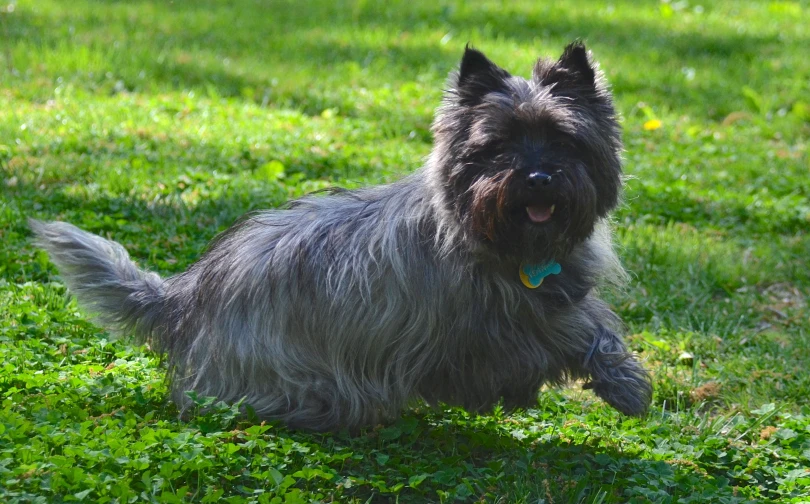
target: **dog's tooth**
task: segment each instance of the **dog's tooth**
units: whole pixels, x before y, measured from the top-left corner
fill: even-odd
[[[550,208],[550,213],[553,214],[555,210],[556,205],[554,204],[552,204]]]

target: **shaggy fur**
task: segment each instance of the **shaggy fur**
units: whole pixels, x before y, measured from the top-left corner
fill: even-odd
[[[507,409],[534,405],[541,385],[586,377],[595,393],[624,414],[639,415],[647,411],[652,391],[649,377],[618,336],[619,320],[595,294],[597,284],[623,276],[611,244],[606,215],[617,203],[621,187],[620,132],[610,94],[583,45],[574,42],[558,60],[538,60],[530,80],[512,76],[474,49],[467,49],[434,121],[435,147],[424,168],[391,185],[303,198],[284,209],[251,214],[215,239],[201,259],[187,271],[165,280],[137,268],[121,246],[65,223],[30,221],[39,245],[48,250],[69,288],[102,325],[119,335],[133,335],[167,356],[173,398],[182,409],[189,405],[186,390],[232,402],[244,399],[261,418],[280,419],[291,427],[315,430],[355,429],[391,419],[415,399],[459,405],[470,411],[485,412],[501,401]],[[560,262],[562,274],[548,277],[538,289],[527,289],[518,278],[520,263]],[[551,218],[530,218],[532,209]]]

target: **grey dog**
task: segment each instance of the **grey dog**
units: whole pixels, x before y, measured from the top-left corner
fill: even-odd
[[[621,189],[621,130],[604,78],[582,43],[574,42],[558,60],[539,59],[529,80],[513,76],[474,49],[466,48],[458,72],[453,73],[432,127],[436,144],[422,169],[390,185],[304,197],[284,209],[252,213],[216,238],[196,264],[167,280],[136,267],[122,246],[65,223],[30,221],[39,246],[45,248],[78,301],[115,335],[132,335],[166,356],[173,400],[184,410],[189,404],[186,390],[232,402],[243,400],[262,418],[281,420],[290,427],[322,431],[359,428],[395,418],[413,400],[458,405],[472,412],[485,412],[501,401],[506,409],[536,405],[540,386],[583,378],[596,394],[624,414],[643,415],[651,400],[652,388],[649,376],[620,338],[620,320],[596,294],[597,286],[624,276],[612,246],[607,216],[619,201]]]

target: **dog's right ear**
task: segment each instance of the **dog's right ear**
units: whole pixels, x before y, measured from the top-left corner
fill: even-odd
[[[481,52],[467,45],[461,62],[455,87],[463,104],[472,105],[478,104],[486,94],[502,89],[504,81],[511,76],[507,71],[499,67],[491,61]]]

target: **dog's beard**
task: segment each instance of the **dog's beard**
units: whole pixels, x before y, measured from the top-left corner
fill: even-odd
[[[598,219],[596,189],[581,166],[555,171],[555,189],[539,194],[526,189],[520,171],[507,169],[478,177],[463,194],[458,216],[470,230],[475,239],[485,244],[486,248],[500,255],[520,261],[542,262],[561,259],[568,255],[574,247],[591,235]]]

